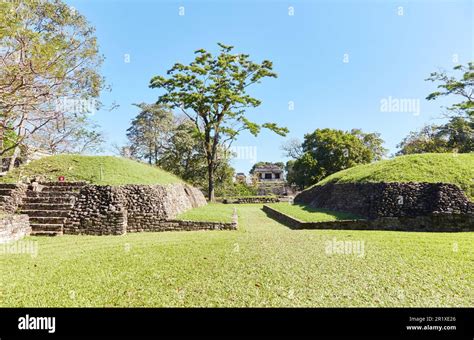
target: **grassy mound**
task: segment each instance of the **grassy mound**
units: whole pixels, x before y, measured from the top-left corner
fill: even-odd
[[[378,182],[428,182],[435,183],[439,182],[457,184],[472,201],[474,198],[474,153],[468,154],[422,154],[401,156],[396,158],[358,166],[341,171],[327,177],[315,185],[323,185],[329,183]]]
[[[156,167],[131,160],[112,156],[91,156],[69,155],[57,155],[43,158],[21,166],[11,171],[4,177],[0,178],[0,182],[12,183],[17,182],[22,178],[26,177],[30,178],[38,176],[46,181],[57,181],[59,176],[64,176],[66,181],[86,181],[93,184],[106,185],[145,184],[169,184],[183,182],[179,178],[167,172]]]

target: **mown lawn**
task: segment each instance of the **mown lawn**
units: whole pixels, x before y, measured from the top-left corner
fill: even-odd
[[[291,230],[266,217],[259,205],[239,205],[239,231],[219,231],[140,233],[117,236],[66,236],[54,238],[28,237],[26,241],[38,242],[38,256],[4,254],[0,255],[0,306],[281,306],[473,306],[474,233],[426,233],[370,231]],[[343,254],[328,251],[328,246],[340,241],[364,244],[363,252]]]
[[[232,217],[234,209],[233,205],[226,204],[212,203],[207,204],[207,205],[187,211],[177,216],[177,219],[184,220],[200,221],[223,222],[232,222]]]
[[[279,202],[281,203],[276,203],[266,204],[270,207],[278,211],[301,221],[306,222],[323,222],[341,220],[350,220],[359,219],[362,218],[353,214],[344,212],[332,211],[327,209],[317,208],[302,204],[291,204],[287,202]]]

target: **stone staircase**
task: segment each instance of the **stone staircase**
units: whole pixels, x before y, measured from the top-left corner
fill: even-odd
[[[22,204],[19,208],[19,212],[29,215],[30,225],[32,229],[31,235],[40,235],[55,236],[63,234],[63,226],[67,217],[69,212],[72,208],[81,188],[86,184],[82,182],[50,182],[46,183],[41,183],[36,189],[30,185],[26,192],[26,196],[23,200]]]
[[[16,184],[11,184],[1,183],[0,186],[0,205],[2,205],[7,202],[11,199],[11,192],[16,189]]]

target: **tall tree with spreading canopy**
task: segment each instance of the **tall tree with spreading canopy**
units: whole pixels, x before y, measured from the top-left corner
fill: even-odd
[[[211,201],[215,200],[214,187],[215,171],[219,164],[218,154],[220,149],[230,146],[239,133],[246,130],[255,136],[260,132],[261,128],[266,128],[275,132],[280,135],[284,135],[289,131],[285,128],[279,127],[274,123],[258,124],[249,120],[246,116],[247,109],[258,107],[262,102],[246,93],[248,87],[268,77],[276,78],[271,61],[265,60],[261,64],[250,61],[249,55],[240,53],[236,54],[232,53],[233,47],[218,43],[220,50],[219,55],[215,56],[203,49],[195,51],[196,57],[188,66],[177,62],[167,73],[168,77],[160,76],[153,77],[150,82],[150,88],[164,89],[165,93],[159,97],[157,103],[164,104],[180,109],[194,124],[198,138],[201,140],[207,163],[208,189],[208,196]]]
[[[0,157],[14,149],[12,160],[17,156],[20,145],[31,135],[55,119],[62,118],[66,114],[85,115],[99,107],[101,103],[96,100],[104,86],[103,80],[98,71],[103,59],[99,54],[94,29],[83,16],[60,0],[25,0],[21,1],[0,1]],[[18,137],[14,143],[4,144],[4,136],[8,135],[9,131],[14,131]],[[72,109],[62,104],[64,100],[75,100],[78,104]]]

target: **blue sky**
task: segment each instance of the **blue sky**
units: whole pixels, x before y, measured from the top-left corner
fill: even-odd
[[[161,91],[147,88],[152,76],[163,74],[177,61],[185,63],[192,61],[194,50],[202,48],[215,52],[218,42],[235,46],[237,52],[249,53],[253,61],[272,60],[278,79],[267,79],[248,91],[263,102],[261,106],[248,112],[250,118],[260,123],[272,121],[289,128],[290,132],[286,138],[264,131],[256,138],[245,132],[234,144],[241,151],[250,150],[232,162],[237,171],[247,172],[254,161],[252,151],[256,150],[257,161],[285,161],[279,146],[288,138],[303,138],[304,134],[325,127],[343,129],[360,128],[368,132],[380,132],[387,148],[394,154],[397,145],[409,131],[418,129],[426,123],[439,123],[440,106],[450,103],[446,101],[427,102],[424,98],[435,89],[435,84],[424,81],[431,72],[441,69],[451,70],[454,65],[474,60],[474,18],[472,1],[235,1],[149,1],[76,0],[67,2],[87,17],[95,27],[102,54],[106,57],[102,71],[113,91],[101,95],[104,103],[117,102],[121,107],[111,112],[105,110],[97,112],[94,117],[106,134],[108,143],[107,152],[112,154],[112,143],[121,144],[126,142],[125,132],[131,120],[138,112],[132,103],[155,102]],[[390,97],[394,100],[419,99],[420,111],[401,112],[393,107],[392,112],[382,112],[381,101]],[[289,6],[294,8],[294,15],[289,15]],[[184,7],[184,15],[179,15],[180,7]]]

